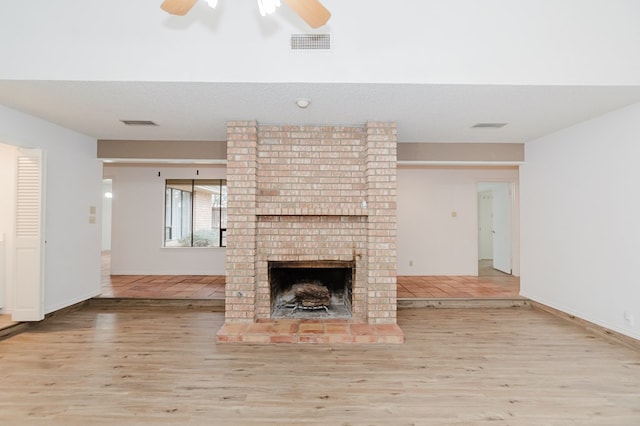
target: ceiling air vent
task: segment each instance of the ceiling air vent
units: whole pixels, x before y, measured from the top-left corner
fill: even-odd
[[[472,128],[501,128],[507,125],[509,123],[478,123],[474,125],[473,124]]]
[[[331,34],[291,34],[291,50],[331,50]]]
[[[156,126],[158,125],[154,122],[149,120],[119,120],[123,123],[128,126]]]

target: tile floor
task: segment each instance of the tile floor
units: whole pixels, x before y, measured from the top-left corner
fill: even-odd
[[[168,299],[225,299],[225,276],[182,275],[178,276],[168,275],[113,275],[102,279],[102,298],[145,298]]]
[[[110,258],[107,253],[103,257],[102,290],[101,298],[143,298],[166,299],[224,299],[225,276],[217,276],[184,275],[180,276],[166,275],[109,275],[110,267]],[[519,298],[519,278],[493,270],[488,262],[484,261],[479,264],[480,276],[399,276],[397,280],[398,284],[398,298],[416,299],[421,298],[473,298],[508,299]]]
[[[485,276],[476,277],[472,276],[400,276],[396,279],[398,284],[397,293],[398,298],[517,298],[519,291],[519,278],[510,276],[505,277]]]

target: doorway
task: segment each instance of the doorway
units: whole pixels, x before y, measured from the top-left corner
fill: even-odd
[[[101,282],[105,282],[105,280],[109,280],[111,272],[111,236],[112,214],[113,182],[112,178],[103,178],[102,185],[102,204],[101,253]]]
[[[478,276],[511,275],[513,271],[512,264],[512,184],[508,182],[479,182],[478,187]]]
[[[0,309],[6,313],[11,313],[11,321],[38,321],[44,319],[44,265],[43,261],[44,243],[44,164],[45,159],[43,150],[35,148],[26,148],[0,143],[0,179],[3,183],[0,193],[0,197],[3,201],[0,211],[0,237],[3,246],[0,255]]]

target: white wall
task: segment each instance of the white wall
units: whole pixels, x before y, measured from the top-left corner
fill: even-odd
[[[164,236],[164,215],[165,179],[226,179],[226,166],[212,165],[186,165],[182,166],[170,165],[104,165],[104,176],[113,179],[111,261],[111,270],[112,274],[206,275],[225,275],[225,248],[163,248]]]
[[[514,192],[513,261],[513,275],[519,275],[518,195],[517,191],[518,169],[478,167],[425,167],[421,168],[398,166],[398,236],[397,247],[399,275],[477,275],[478,267],[478,183],[491,181],[514,182]]]
[[[100,290],[100,221],[101,167],[96,158],[97,140],[8,108],[0,106],[0,141],[11,145],[42,148],[45,153],[46,198],[45,209],[45,280],[44,303],[45,314],[98,295]],[[89,224],[90,206],[96,206],[96,224]],[[10,276],[7,285],[12,285]]]
[[[534,300],[635,338],[640,338],[640,286],[638,282],[638,257],[640,253],[640,168],[637,163],[640,156],[640,104],[635,104],[526,144],[526,165],[521,168],[521,218],[522,234],[521,294]],[[625,314],[633,316],[633,325],[625,321]]]
[[[55,0],[4,1],[0,18],[0,39],[12,41],[0,44],[0,78],[7,79],[150,81],[251,82],[342,82],[460,84],[640,84],[639,26],[640,4],[637,0],[447,0],[348,0],[322,0],[332,13],[330,24],[313,32],[284,5],[272,17],[259,17],[255,0],[222,0],[215,12],[201,2],[185,17],[173,17],[160,10],[160,0]],[[290,52],[289,35],[310,32],[332,33],[332,52]]]
[[[464,168],[431,168],[399,167],[398,175],[398,273],[402,275],[477,275],[477,194],[479,182],[514,182],[517,189],[518,173],[516,169],[478,167]],[[104,176],[113,179],[111,269],[113,274],[225,274],[225,248],[163,248],[163,220],[165,179],[226,178],[225,166],[183,165],[104,165]],[[514,275],[519,275],[517,191],[514,218]],[[456,211],[457,217],[451,218],[451,211]]]

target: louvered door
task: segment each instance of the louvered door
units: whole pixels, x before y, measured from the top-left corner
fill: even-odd
[[[15,301],[12,315],[13,321],[37,321],[44,318],[43,287],[43,228],[44,218],[43,209],[44,205],[43,154],[40,149],[20,149],[17,158],[17,176],[15,242]]]

